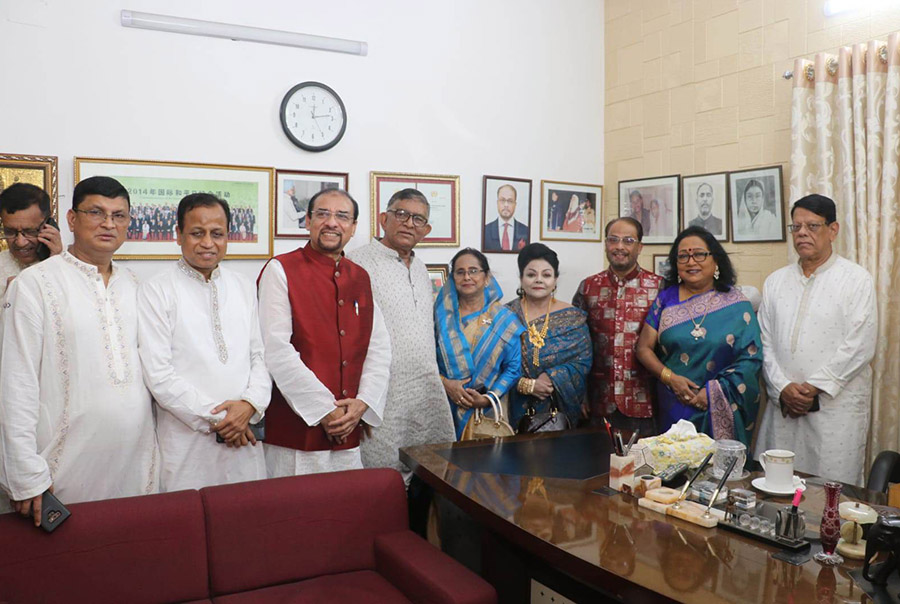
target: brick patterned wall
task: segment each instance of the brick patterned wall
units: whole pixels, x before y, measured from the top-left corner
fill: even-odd
[[[781,164],[784,168],[785,196],[789,179],[791,83],[781,77],[797,57],[811,58],[818,51],[835,51],[839,46],[862,42],[900,30],[900,2],[885,3],[885,7],[825,18],[822,0],[606,0],[605,20],[605,215],[608,220],[618,213],[618,181],[673,174],[689,175]],[[787,262],[787,244],[725,244],[738,271],[740,282],[761,288],[766,276]],[[652,268],[652,255],[666,253],[669,246],[646,245],[640,261],[643,266]]]

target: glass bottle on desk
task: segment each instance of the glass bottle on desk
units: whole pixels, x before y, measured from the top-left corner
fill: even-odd
[[[815,560],[826,565],[838,565],[844,562],[843,557],[834,552],[840,536],[839,500],[842,487],[840,482],[824,482],[826,499],[820,526],[820,537],[823,550],[814,556]]]

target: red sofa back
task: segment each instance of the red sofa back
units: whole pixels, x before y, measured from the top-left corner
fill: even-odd
[[[212,487],[201,489],[208,541],[210,589],[214,595],[233,593],[325,575],[375,568],[374,540],[377,535],[408,529],[405,487],[398,472],[388,469],[372,469],[305,476],[303,480],[284,478]]]
[[[67,505],[73,515],[52,534],[45,533],[16,514],[0,514],[0,602],[9,604],[46,602],[147,603],[208,599],[207,566],[207,545],[200,494],[195,490],[174,493]]]

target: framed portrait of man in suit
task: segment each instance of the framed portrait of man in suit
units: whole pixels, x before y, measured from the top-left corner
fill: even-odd
[[[482,243],[481,250],[486,253],[503,253],[516,254],[530,242],[531,197],[532,181],[518,178],[484,175],[483,180],[483,202]]]

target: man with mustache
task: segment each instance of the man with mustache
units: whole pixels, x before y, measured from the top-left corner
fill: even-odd
[[[345,190],[327,189],[311,197],[308,207],[309,244],[292,252],[274,257],[263,269],[259,282],[260,319],[265,347],[266,364],[276,384],[267,413],[265,453],[268,477],[274,477],[363,468],[359,448],[362,420],[374,428],[382,424],[391,358],[390,340],[382,313],[374,302],[369,276],[364,269],[344,257],[343,250],[357,229],[358,204]]]
[[[718,238],[724,235],[722,219],[714,216],[712,212],[714,200],[714,193],[713,188],[709,183],[703,182],[697,187],[696,196],[696,201],[697,215],[689,221],[689,226],[698,226],[704,228]]]
[[[641,268],[637,261],[642,249],[643,226],[634,217],[620,217],[609,222],[605,229],[605,249],[609,265],[607,269],[582,281],[573,299],[573,305],[586,311],[594,349],[593,365],[588,378],[588,404],[583,407],[583,413],[594,425],[606,417],[614,427],[629,430],[640,429],[642,437],[655,433],[650,377],[635,355],[635,346],[645,318],[661,286],[663,278]]]
[[[51,203],[48,194],[39,187],[25,183],[16,183],[0,192],[0,221],[3,227],[2,236],[7,243],[9,249],[0,252],[0,300],[4,299],[9,284],[24,269],[62,251],[63,247],[59,230],[50,224],[51,216]]]

